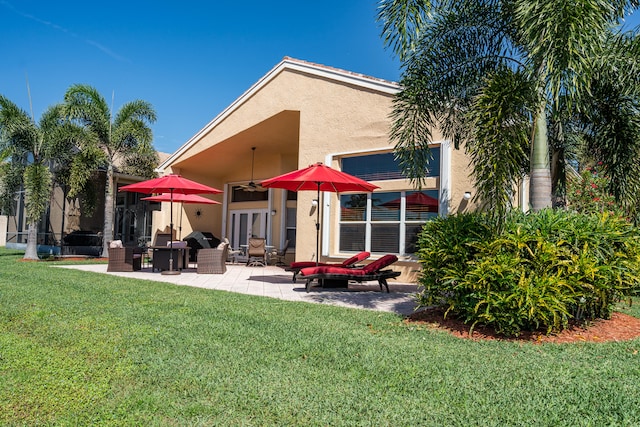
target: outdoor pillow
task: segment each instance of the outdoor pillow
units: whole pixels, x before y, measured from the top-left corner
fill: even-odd
[[[328,266],[349,267],[368,258],[370,256],[370,252],[364,251],[356,254],[340,263],[335,263],[331,264],[327,263],[317,263],[313,261],[302,261],[292,262],[290,265],[290,269],[300,269],[308,267],[323,266]]]
[[[362,269],[366,274],[371,274],[376,272],[396,262],[398,259],[396,255],[388,254],[364,266]]]
[[[167,241],[167,247],[172,246],[175,248],[186,248],[187,246],[187,242],[181,241],[172,241],[174,242],[169,241],[168,243]]]

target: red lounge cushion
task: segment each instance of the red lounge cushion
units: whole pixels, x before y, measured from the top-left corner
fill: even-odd
[[[342,266],[346,266],[358,263],[366,259],[370,256],[370,253],[365,251],[366,252],[361,252],[346,260],[342,263]]]
[[[366,272],[365,274],[371,274],[376,272],[394,263],[398,260],[397,256],[388,254],[380,258],[363,267],[362,270]]]
[[[316,266],[304,268],[299,273],[304,276],[317,275],[323,275],[327,276],[332,275],[355,276],[364,276],[374,274],[386,267],[392,264],[398,260],[397,256],[388,254],[361,268],[348,268],[340,266],[327,266],[329,265],[314,267]]]
[[[365,251],[366,252],[361,252],[349,258],[341,263],[332,264],[324,263],[316,263],[312,261],[307,261],[293,262],[289,265],[291,269],[301,269],[309,267],[324,266],[330,266],[345,267],[350,266],[366,259],[370,256],[370,253]]]
[[[315,267],[317,263],[310,261],[302,261],[298,262],[292,262],[290,265],[291,268],[298,268],[300,269],[310,267]],[[324,265],[326,264],[321,263],[317,265]]]

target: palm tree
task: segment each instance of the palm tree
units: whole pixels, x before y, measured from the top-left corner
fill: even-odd
[[[632,218],[637,218],[640,195],[640,163],[638,159],[640,147],[640,39],[632,32],[607,39],[607,54],[601,57],[595,67],[595,71],[592,75],[588,93],[584,93],[582,97],[589,100],[589,104],[592,108],[581,110],[579,119],[581,126],[578,134],[584,147],[586,162],[602,165],[602,169],[610,181],[607,190]]]
[[[99,148],[105,153],[107,171],[106,175],[103,241],[103,256],[108,256],[108,243],[113,237],[114,174],[116,160],[144,152],[152,145],[152,131],[148,125],[156,121],[156,113],[149,102],[138,100],[125,103],[114,117],[107,103],[97,90],[91,86],[78,84],[70,87],[65,94],[66,111],[69,117],[76,122],[86,127],[94,136]]]
[[[565,138],[558,128],[548,129],[553,117],[575,117],[582,111],[593,111],[594,105],[588,95],[594,78],[607,55],[605,41],[621,37],[613,32],[620,20],[638,6],[637,0],[585,0],[574,2],[563,0],[452,0],[438,2],[425,0],[380,0],[377,19],[383,23],[382,36],[386,45],[391,46],[403,62],[402,90],[394,101],[392,137],[395,142],[395,151],[406,174],[418,187],[423,183],[426,154],[434,127],[440,128],[445,138],[452,140],[456,148],[464,144],[472,160],[478,196],[495,215],[501,215],[510,207],[512,190],[527,169],[530,177],[530,203],[534,212],[552,205],[552,170],[561,176]],[[559,163],[551,167],[550,158]]]
[[[81,138],[81,130],[64,119],[61,105],[56,105],[46,110],[37,124],[27,113],[5,97],[0,95],[0,150],[7,159],[3,166],[2,183],[0,190],[3,210],[8,211],[20,185],[24,186],[26,195],[25,210],[28,227],[27,245],[24,259],[38,259],[37,250],[37,226],[49,204],[52,188],[52,173],[50,169],[51,163],[66,156],[70,155],[72,146]]]

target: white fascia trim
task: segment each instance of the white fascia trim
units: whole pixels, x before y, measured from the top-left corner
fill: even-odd
[[[530,210],[529,201],[530,182],[529,175],[527,175],[521,180],[520,193],[520,208],[522,212],[526,213]]]
[[[325,192],[321,192],[321,200],[318,201],[319,204],[322,203],[322,214],[321,233],[322,237],[321,242],[321,252],[322,256],[329,256],[329,250],[330,226],[329,226],[331,202],[331,198],[325,196]],[[325,156],[325,165],[330,166],[333,159],[334,155],[330,154]]]
[[[392,95],[398,94],[400,86],[396,83],[370,77],[340,69],[323,66],[303,61],[299,61],[288,58],[282,61],[274,70],[281,68],[285,68],[300,72],[341,82],[346,83],[365,88]]]
[[[440,193],[439,210],[440,216],[448,216],[451,195],[452,179],[452,167],[451,163],[452,155],[452,147],[450,141],[444,139],[440,144]]]
[[[172,162],[190,148],[204,135],[211,131],[216,125],[227,117],[248,99],[261,89],[270,81],[281,72],[287,69],[296,71],[345,83],[393,95],[399,92],[400,88],[397,83],[381,80],[366,76],[348,72],[344,70],[336,69],[289,58],[285,58],[273,68],[226,108],[204,127],[193,136],[175,152],[159,165],[158,169],[164,170],[171,165]]]
[[[223,194],[224,194],[222,205],[222,210],[221,233],[221,238],[227,237],[231,236],[227,234],[228,209],[228,199],[227,194],[228,196],[230,188],[229,184],[225,183],[223,188],[224,190]]]
[[[335,152],[330,154],[326,156],[325,161],[327,165],[330,165],[333,158],[338,157],[343,157],[353,155],[372,153],[381,152],[386,152],[393,151],[393,145],[388,147],[369,148],[357,150],[353,150],[341,152]],[[445,144],[449,145],[449,141],[445,140],[439,141],[434,141],[428,144],[431,146],[438,145],[445,146]]]

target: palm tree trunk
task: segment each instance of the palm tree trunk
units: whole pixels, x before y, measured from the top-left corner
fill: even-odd
[[[535,212],[552,206],[551,187],[551,180],[549,154],[549,148],[547,130],[547,124],[545,110],[546,104],[543,102],[535,119],[533,140],[531,154],[530,200],[531,209]]]
[[[29,223],[28,226],[27,244],[25,254],[23,259],[34,260],[38,260],[37,247],[37,223]]]
[[[113,213],[114,195],[113,180],[114,172],[112,162],[110,162],[107,169],[105,191],[104,221],[103,238],[103,244],[102,257],[108,257],[108,248],[109,242],[113,240]]]

